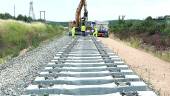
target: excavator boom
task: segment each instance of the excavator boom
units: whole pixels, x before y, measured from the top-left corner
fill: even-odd
[[[88,21],[88,16],[87,5],[86,0],[80,0],[80,2],[77,8],[75,16],[75,20],[74,21],[69,23],[69,28],[77,27],[76,28],[76,34],[77,34],[81,33],[78,31],[82,30],[80,29],[82,24],[83,25],[86,25],[87,19]],[[81,17],[81,14],[83,7],[84,9],[84,15],[85,16]]]
[[[76,11],[76,15],[75,19],[76,27],[79,27],[80,26],[81,18],[81,12],[84,6],[84,14],[83,18],[85,19],[89,18],[88,17],[87,5],[86,0],[81,0],[78,7]]]

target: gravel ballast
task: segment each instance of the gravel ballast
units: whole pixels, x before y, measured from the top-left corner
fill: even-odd
[[[28,52],[22,56],[21,56],[14,58],[6,63],[7,64],[1,64],[0,67],[0,96],[17,96],[21,95],[24,90],[24,89],[34,78],[37,74],[39,69],[49,62],[54,56],[56,52],[60,50],[63,46],[67,44],[71,41],[72,41],[70,37],[66,36],[63,37],[57,40],[57,38],[53,40],[42,44],[37,48],[33,50]]]

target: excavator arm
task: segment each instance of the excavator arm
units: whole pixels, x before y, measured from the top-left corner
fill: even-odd
[[[86,24],[87,19],[88,21],[88,16],[87,5],[86,0],[80,0],[80,2],[76,11],[76,12],[75,16],[76,14],[75,19],[74,21],[69,23],[69,28],[77,27],[76,28],[76,30],[77,32],[80,31],[80,27],[82,24]],[[81,17],[81,14],[83,7],[84,9],[84,15],[85,16]],[[77,33],[76,33],[76,34],[77,34]]]
[[[87,5],[86,0],[81,0],[78,7],[76,11],[75,23],[76,27],[79,27],[80,26],[81,18],[81,12],[84,6],[84,14],[83,19],[86,20],[87,20],[88,16]]]

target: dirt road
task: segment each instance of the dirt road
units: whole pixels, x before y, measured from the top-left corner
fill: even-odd
[[[162,60],[154,56],[153,55],[141,50],[133,48],[129,46],[123,42],[109,38],[97,38],[102,42],[108,47],[113,50],[113,51],[118,53],[118,54],[123,60],[124,58],[127,63],[138,75],[142,77],[145,81],[150,82],[153,88],[160,92],[161,96],[170,96],[170,63]]]

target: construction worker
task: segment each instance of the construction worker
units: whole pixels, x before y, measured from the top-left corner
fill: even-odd
[[[84,23],[81,27],[82,35],[85,36],[86,27]]]
[[[75,38],[76,28],[77,27],[72,27],[71,33],[72,31],[72,37]]]
[[[95,25],[94,30],[93,36],[98,37],[98,30],[96,26]]]

